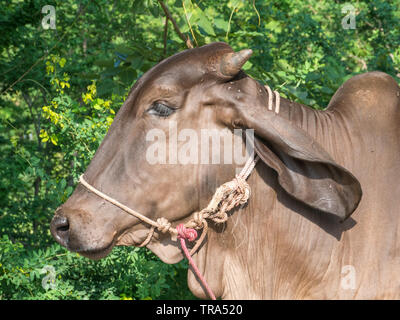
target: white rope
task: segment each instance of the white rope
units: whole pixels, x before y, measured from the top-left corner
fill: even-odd
[[[114,199],[94,187],[87,182],[81,174],[79,182],[89,190],[100,197],[106,200],[130,214],[135,217],[152,226],[147,237],[139,246],[145,246],[151,239],[155,229],[156,228],[164,233],[169,232],[175,235],[179,234],[175,228],[171,227],[171,223],[166,219],[162,217],[154,221]],[[226,199],[226,195],[220,193],[222,186],[233,184],[228,192],[232,192],[239,188],[242,189],[239,191],[245,192],[245,198],[247,202],[249,194],[249,190],[242,190],[243,188],[241,185],[247,178],[255,166],[259,158],[258,158],[257,154],[254,158],[250,157],[245,164],[240,173],[235,179],[219,187],[213,197],[206,209],[211,214],[212,210],[216,211],[220,202]],[[185,225],[193,228],[193,224],[198,227],[206,227],[205,219],[210,217],[197,213],[194,218]],[[241,181],[236,180],[241,178]],[[232,205],[235,206],[236,202]],[[219,215],[216,219],[220,218]],[[249,188],[246,182],[247,188]]]
[[[136,211],[128,207],[116,200],[110,197],[99,190],[90,185],[83,177],[83,173],[79,178],[79,182],[83,185],[89,190],[97,195],[102,198],[117,206],[130,214],[143,221],[153,226],[158,228],[159,224],[156,222],[143,215]],[[170,228],[169,232],[176,233],[172,231],[176,230],[174,228]]]

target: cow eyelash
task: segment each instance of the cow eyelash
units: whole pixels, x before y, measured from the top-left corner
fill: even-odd
[[[176,111],[175,110],[175,109],[169,106],[159,102],[154,102],[151,106],[147,111],[150,114],[157,115],[157,116],[165,118],[169,116]]]

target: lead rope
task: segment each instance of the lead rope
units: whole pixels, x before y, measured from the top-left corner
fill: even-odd
[[[185,224],[180,224],[175,228],[172,227],[170,222],[165,218],[161,217],[155,221],[124,205],[118,201],[106,195],[86,182],[82,174],[78,181],[89,190],[104,199],[146,223],[152,226],[145,240],[138,246],[142,247],[148,244],[152,238],[156,229],[163,233],[169,232],[172,235],[176,235],[180,241],[181,247],[185,255],[202,285],[211,299],[216,300],[215,296],[193,260],[192,256],[198,249],[203,242],[208,230],[208,224],[206,219],[210,220],[217,224],[227,221],[228,217],[228,212],[235,207],[246,203],[250,195],[250,188],[246,181],[251,172],[260,158],[256,154],[254,158],[250,157],[241,171],[234,179],[221,185],[217,190],[206,208],[194,214],[193,218]],[[189,251],[186,246],[186,240],[191,242],[197,239],[198,234],[195,229],[203,229],[200,237],[193,248]],[[275,113],[279,113],[280,97],[278,92],[274,90],[275,98]],[[272,111],[272,93],[270,88],[266,84],[265,88],[267,89],[269,98],[268,105],[268,109]]]
[[[259,158],[257,154],[254,159],[250,157],[241,172],[232,182],[236,184],[237,188],[231,189],[227,186],[230,182],[226,183],[219,188],[217,190],[210,204],[212,203],[220,188],[225,186],[229,190],[234,191],[229,194],[230,199],[223,212],[225,216],[228,211],[237,205],[246,203],[250,195],[250,188],[246,181],[247,178],[255,166]],[[216,300],[216,298],[204,277],[199,270],[186,246],[186,240],[191,242],[197,239],[197,231],[192,228],[186,228],[184,224],[179,224],[176,228],[181,245],[181,247],[189,263],[203,287],[206,291],[208,295],[212,300]],[[201,237],[192,250],[195,253],[197,249],[201,244],[206,234],[207,229],[203,230]],[[244,186],[245,190],[239,190],[239,193],[235,191]],[[242,194],[242,198],[237,197],[237,194]],[[222,200],[227,199],[226,197],[218,202],[220,204]],[[236,200],[234,203],[233,201],[236,195]],[[225,218],[222,219],[226,222]],[[222,189],[222,195],[224,192]],[[205,210],[210,206],[209,205]]]
[[[177,227],[178,233],[178,239],[180,240],[181,246],[182,249],[185,255],[188,260],[189,264],[192,268],[203,287],[206,291],[208,295],[212,300],[216,300],[216,298],[212,291],[207,282],[199,270],[188,250],[186,246],[186,244],[185,240],[192,241],[194,241],[197,237],[197,231],[194,229],[189,229],[185,228],[183,224],[179,224]]]

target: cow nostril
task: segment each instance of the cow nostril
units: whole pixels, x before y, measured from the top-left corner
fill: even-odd
[[[67,218],[62,216],[56,216],[52,219],[50,228],[53,236],[61,245],[66,246],[68,242],[69,234],[69,223]]]
[[[59,226],[57,229],[57,231],[64,232],[69,230],[69,225],[68,223],[65,225]]]

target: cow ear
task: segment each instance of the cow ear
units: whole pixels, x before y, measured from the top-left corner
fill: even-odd
[[[255,145],[255,151],[263,162],[277,172],[279,183],[285,191],[295,198],[313,208],[338,216],[343,220],[350,216],[357,207],[361,199],[362,193],[359,181],[347,170],[336,163],[330,156],[308,133],[289,121],[271,112],[260,116],[251,112],[242,114],[246,127],[254,129],[256,138]]]

